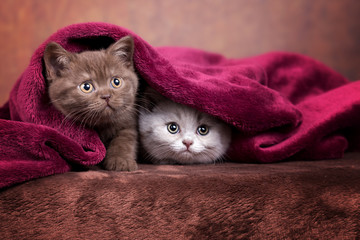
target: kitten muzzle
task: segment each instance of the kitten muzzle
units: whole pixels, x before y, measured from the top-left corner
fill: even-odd
[[[193,141],[192,140],[183,140],[182,142],[186,147],[188,151],[190,147],[193,143]]]
[[[102,99],[103,99],[108,103],[109,103],[111,96],[110,94],[106,94],[108,95],[103,95],[99,97]]]

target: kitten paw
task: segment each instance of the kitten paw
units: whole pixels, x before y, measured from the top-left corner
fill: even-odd
[[[138,168],[137,164],[135,160],[126,160],[118,157],[114,157],[112,158],[105,158],[103,162],[103,166],[106,170],[117,171],[134,171],[138,169]]]

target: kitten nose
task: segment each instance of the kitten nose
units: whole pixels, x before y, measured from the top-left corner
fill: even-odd
[[[109,100],[111,97],[111,95],[109,94],[105,95],[100,96],[100,98],[106,100],[104,101],[109,102]]]
[[[188,150],[189,148],[193,143],[193,141],[191,140],[183,140],[182,142],[187,148]]]

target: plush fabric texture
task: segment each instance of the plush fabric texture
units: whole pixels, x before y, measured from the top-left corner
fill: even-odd
[[[320,63],[305,56],[289,53],[271,53],[244,59],[228,59],[218,54],[210,53],[195,49],[170,47],[155,48],[135,34],[121,27],[104,23],[88,23],[69,26],[55,33],[36,50],[27,68],[16,83],[7,102],[0,111],[0,188],[34,178],[69,171],[72,165],[93,165],[98,163],[104,158],[105,149],[96,133],[92,130],[82,128],[76,125],[61,124],[64,117],[51,104],[48,97],[42,59],[46,44],[51,41],[57,42],[69,51],[77,52],[104,48],[125,35],[133,35],[135,44],[134,64],[141,79],[167,97],[181,104],[185,104],[218,117],[234,127],[234,135],[228,154],[230,160],[240,162],[277,162],[286,159],[313,158],[320,159],[341,157],[346,149],[358,149],[358,127],[360,118],[360,82],[351,83],[342,76]]]
[[[2,239],[358,239],[360,235],[360,155],[346,155],[344,159],[320,161],[295,161],[272,164],[245,164],[231,163],[208,165],[173,166],[169,165],[139,165],[140,170],[135,172],[116,172],[102,171],[70,172],[38,179],[0,191],[0,226]]]

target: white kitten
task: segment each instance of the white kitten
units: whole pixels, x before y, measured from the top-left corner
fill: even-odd
[[[152,104],[146,109],[140,110],[139,123],[140,141],[147,157],[154,163],[158,163],[162,164],[167,163],[192,164],[193,163],[210,163],[222,158],[228,148],[231,138],[231,131],[229,126],[214,117],[191,108],[171,101],[157,94],[152,89],[146,93],[148,102]]]

